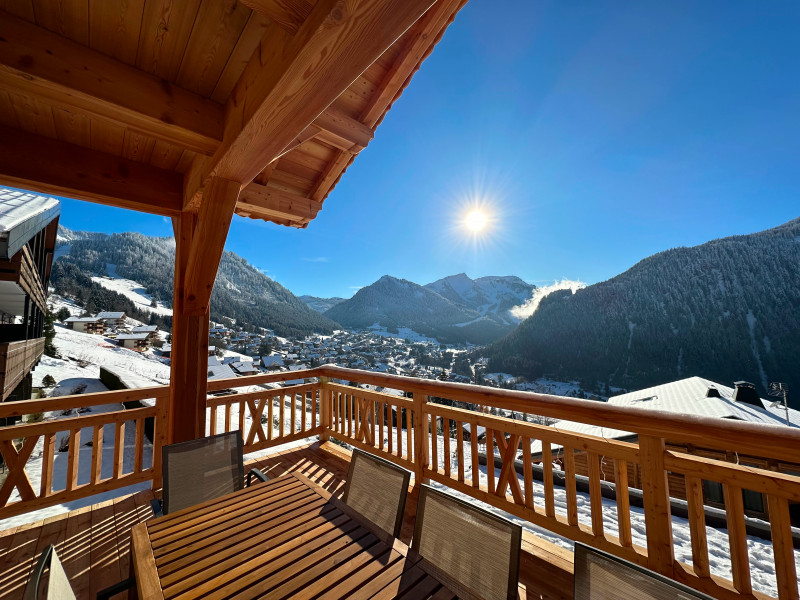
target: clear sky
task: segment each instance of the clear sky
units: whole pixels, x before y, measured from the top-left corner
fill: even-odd
[[[800,1],[711,0],[655,2],[470,0],[381,125],[372,144],[359,155],[308,229],[300,231],[235,216],[226,248],[241,255],[296,294],[347,297],[387,273],[423,284],[462,271],[471,276],[514,274],[536,284],[569,277],[591,283],[610,278],[657,251],[774,227],[800,214]],[[61,222],[69,228],[102,231],[138,231],[151,235],[172,235],[167,219],[65,200]],[[462,224],[468,208],[481,203],[490,224],[478,235],[468,233]]]

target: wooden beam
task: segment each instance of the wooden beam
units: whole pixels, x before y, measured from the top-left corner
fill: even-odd
[[[350,117],[341,111],[329,106],[313,123],[325,132],[319,138],[338,148],[353,153],[357,153],[368,145],[374,136],[373,130],[357,120]]]
[[[273,29],[267,34],[242,75],[227,105],[224,142],[211,159],[195,159],[187,177],[185,203],[191,203],[211,177],[216,176],[248,184],[289,145],[293,139],[318,117],[367,68],[431,7],[435,0],[355,0],[346,3],[335,0],[319,0],[294,36]]]
[[[183,178],[181,174],[74,145],[0,126],[0,184],[27,189],[41,193],[57,195],[169,217],[179,215],[182,203]]]
[[[298,30],[300,26],[310,14],[312,8],[312,4],[306,0],[240,0],[241,3],[255,11],[267,17],[277,25],[291,34],[295,34]]]
[[[197,224],[189,255],[184,288],[185,308],[191,314],[207,313],[214,282],[241,187],[238,182],[215,177],[210,181],[203,204],[200,210]]]
[[[257,214],[282,220],[307,222],[314,219],[322,207],[321,203],[315,202],[305,197],[255,183],[251,183],[242,190],[237,207],[237,212],[241,211],[249,214]]]
[[[78,111],[89,116],[125,126],[144,134],[202,154],[212,154],[218,147],[222,138],[224,111],[221,105],[112,58],[6,13],[0,12],[0,86],[9,90],[37,97],[50,104]]]

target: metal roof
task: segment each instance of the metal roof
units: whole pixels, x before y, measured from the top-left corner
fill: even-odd
[[[24,245],[51,222],[60,215],[60,201],[54,197],[39,195],[11,188],[0,187],[0,258],[9,259],[22,249]]]

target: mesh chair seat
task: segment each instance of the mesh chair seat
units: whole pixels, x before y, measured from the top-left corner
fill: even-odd
[[[164,515],[243,489],[245,483],[243,461],[243,443],[240,430],[236,430],[193,440],[163,446],[162,451],[163,479],[163,505],[153,507],[157,514],[162,510]],[[247,486],[253,476],[265,482],[268,478],[257,469],[253,469],[248,473]]]
[[[346,485],[342,501],[382,529],[395,537],[399,537],[406,501],[411,472],[388,461],[354,448],[352,453]]]
[[[41,554],[31,577],[27,585],[23,596],[24,600],[77,600],[72,588],[68,577],[57,554],[53,545],[49,545]],[[97,593],[97,600],[106,600],[133,586],[133,579],[127,579]]]
[[[576,543],[574,559],[574,600],[712,600],[712,597],[630,562],[581,543]]]
[[[516,598],[517,594],[522,528],[510,521],[480,508],[425,485],[421,485],[420,490],[414,535],[411,547],[419,553],[427,562],[478,597],[488,600],[504,600]]]

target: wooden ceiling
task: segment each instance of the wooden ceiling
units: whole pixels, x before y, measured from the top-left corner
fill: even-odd
[[[234,209],[237,214],[295,227],[307,227],[356,155],[370,143],[375,130],[466,0],[121,0],[0,0],[0,183],[173,217],[200,210],[211,178],[221,178],[241,185]]]

